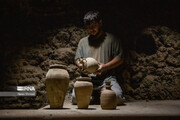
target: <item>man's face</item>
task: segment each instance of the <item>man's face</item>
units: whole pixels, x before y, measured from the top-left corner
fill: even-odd
[[[90,35],[94,36],[98,34],[102,25],[102,21],[101,20],[98,22],[94,21],[89,25],[86,26],[88,31]]]

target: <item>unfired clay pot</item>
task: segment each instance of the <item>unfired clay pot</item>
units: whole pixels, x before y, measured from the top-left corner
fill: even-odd
[[[50,108],[63,108],[63,105],[66,93],[68,88],[69,80],[69,75],[66,69],[67,69],[67,67],[63,65],[55,64],[53,65],[51,65],[49,70],[46,75],[46,87],[48,99],[50,103]]]
[[[75,79],[77,80],[74,85],[76,98],[78,108],[81,109],[87,109],[89,105],[91,96],[92,94],[93,89],[93,85],[91,81],[91,78],[87,77],[80,77]]]
[[[89,73],[93,73],[99,68],[99,64],[98,63],[94,58],[89,57],[87,58],[80,58],[79,61],[82,65],[83,63],[83,70],[85,70],[89,72]]]
[[[115,92],[112,90],[111,89],[111,84],[110,86],[111,82],[112,81],[107,81],[105,82],[106,84],[106,89],[101,92],[100,100],[101,108],[104,109],[116,109],[117,104],[117,100]]]

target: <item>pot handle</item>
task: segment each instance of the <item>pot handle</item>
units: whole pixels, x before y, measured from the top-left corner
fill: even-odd
[[[87,65],[87,60],[84,58],[79,58],[78,61],[79,59],[79,64],[80,62],[83,66],[82,65],[82,70],[86,69],[85,68],[86,63]]]

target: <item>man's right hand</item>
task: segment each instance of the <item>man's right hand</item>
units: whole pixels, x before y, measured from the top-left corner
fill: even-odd
[[[89,71],[83,70],[83,64],[82,64],[78,61],[77,60],[76,64],[80,70],[81,73],[87,75],[91,73],[87,72]]]
[[[83,64],[82,64],[78,61],[76,61],[76,66],[77,64],[78,68],[83,69]]]

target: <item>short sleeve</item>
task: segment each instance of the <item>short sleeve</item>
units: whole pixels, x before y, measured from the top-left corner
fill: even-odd
[[[123,53],[122,44],[120,40],[119,39],[115,39],[113,46],[113,54],[114,52],[113,57],[116,58],[114,57],[123,58]]]

